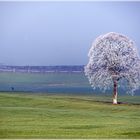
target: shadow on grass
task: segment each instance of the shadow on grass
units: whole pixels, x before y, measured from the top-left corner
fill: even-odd
[[[98,126],[100,125],[96,126],[98,125],[71,125],[73,126],[62,127],[60,128],[67,129],[92,129],[103,128],[103,126]]]
[[[140,132],[124,132],[126,133],[122,133],[122,135],[128,136],[132,136],[130,137],[134,136],[132,137],[140,136]]]
[[[119,102],[116,104],[111,103],[113,102],[107,101],[95,101],[93,102],[102,103],[115,105],[121,104],[119,105],[123,104],[121,105],[140,105],[140,103],[133,103],[123,102]]]

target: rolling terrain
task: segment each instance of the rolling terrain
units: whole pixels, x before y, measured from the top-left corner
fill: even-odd
[[[94,96],[70,95],[46,94],[16,93],[2,93],[1,91],[0,96],[0,138],[115,138],[140,139],[140,103],[139,105],[140,96],[134,96],[130,98],[130,96],[121,96],[119,100],[123,104],[113,105],[110,101],[110,96]]]

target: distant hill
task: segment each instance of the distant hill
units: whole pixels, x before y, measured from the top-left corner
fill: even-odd
[[[5,65],[1,65],[0,68],[0,72],[32,72],[30,73],[34,72],[32,73],[38,72],[36,73],[45,72],[84,72],[84,65],[77,65],[71,66],[73,65],[69,66],[13,66]]]

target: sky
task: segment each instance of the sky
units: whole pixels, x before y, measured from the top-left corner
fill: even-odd
[[[0,5],[0,64],[9,65],[84,65],[88,63],[88,59],[87,55],[90,48],[95,38],[102,34],[105,34],[109,32],[116,32],[121,33],[129,37],[135,42],[136,46],[140,48],[140,2],[97,2],[93,1],[87,2],[73,2],[75,1],[67,2],[13,2],[2,2],[1,0]]]

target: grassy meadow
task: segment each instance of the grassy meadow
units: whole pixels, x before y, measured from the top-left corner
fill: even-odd
[[[42,92],[47,93],[45,92],[52,93],[72,93],[81,94],[82,92],[85,93],[93,93],[93,91],[89,84],[88,80],[85,76],[84,73],[52,73],[54,72],[46,73],[27,73],[9,72],[10,73],[4,72],[0,72],[0,91],[12,91],[12,87],[13,87],[15,92],[34,92],[32,93],[38,92]]]
[[[86,96],[78,95],[69,95],[45,94],[17,93],[11,92],[7,93],[2,91],[0,94],[0,138],[113,138],[140,139],[140,103],[139,105],[140,96],[120,96],[119,99],[120,102],[127,102],[127,103],[115,105],[112,105],[111,100],[111,96],[106,96],[84,95]]]

